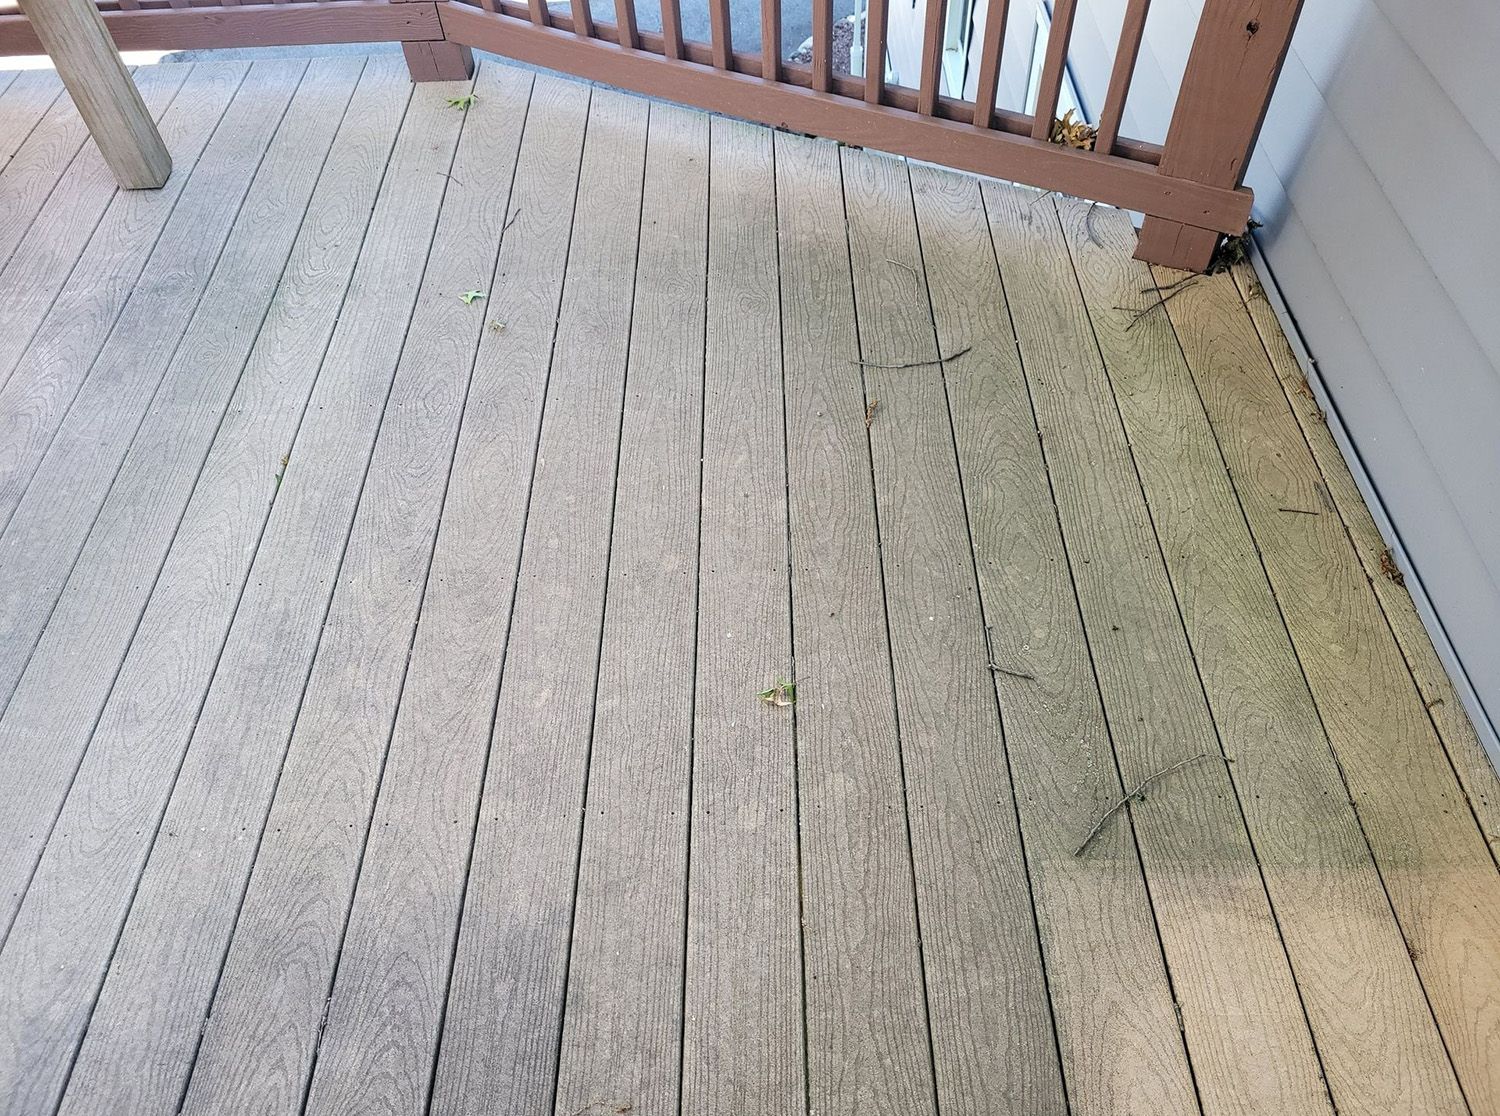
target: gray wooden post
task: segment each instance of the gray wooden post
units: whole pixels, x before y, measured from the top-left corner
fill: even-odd
[[[105,160],[121,186],[126,189],[159,188],[171,174],[171,158],[150,115],[124,64],[99,12],[91,0],[20,0],[20,5],[42,45],[48,53]]]

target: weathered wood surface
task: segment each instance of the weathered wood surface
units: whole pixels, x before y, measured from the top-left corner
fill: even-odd
[[[54,83],[0,75],[0,126],[18,195],[0,202],[0,284],[20,326],[0,336],[0,421],[19,438],[0,452],[15,519],[0,540],[9,700],[0,717],[0,1112],[649,1113],[960,1112],[1094,1116],[1415,1111],[1493,1116],[1500,889],[1492,848],[1497,792],[1407,597],[1381,574],[1375,530],[1245,276],[1201,280],[1132,326],[1151,294],[1122,215],[488,64],[466,112],[388,59],[145,69],[140,79],[180,164],[161,201],[116,192]],[[756,698],[781,679],[798,686],[790,707]],[[1116,808],[1128,789],[1177,762],[1141,799]]]

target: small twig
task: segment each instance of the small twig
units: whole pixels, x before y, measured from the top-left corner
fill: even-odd
[[[502,228],[502,234],[509,229],[521,215],[522,209],[518,208],[505,222]]]
[[[1103,243],[1096,235],[1093,226],[1093,215],[1100,202],[1096,200],[1091,202],[1086,212],[1084,226],[1086,237],[1090,243],[1097,247],[1103,247]]]
[[[1132,790],[1108,808],[1074,852],[1074,857],[1080,857],[1100,833],[1108,821],[1131,801],[1140,799],[1147,787],[1168,775],[1192,763],[1208,758],[1207,752],[1186,758],[1168,766],[1146,777]]]
[[[870,401],[867,407],[865,415],[865,424],[868,430],[871,428],[874,416],[880,404],[880,400],[878,398]]]
[[[992,634],[992,626],[986,625],[984,630],[986,649],[987,666],[993,672],[1017,678],[1035,681],[1036,676],[1027,672],[1009,669],[1001,666],[995,661]]]
[[[917,282],[920,282],[920,274],[916,268],[909,264],[892,258],[887,257],[885,261],[910,273]]]
[[[967,346],[946,356],[940,355],[935,359],[898,363],[882,363],[859,360],[849,362],[855,366],[878,369],[907,369],[937,365],[950,362],[972,350],[972,346]]]
[[[1189,282],[1174,285],[1167,293],[1163,294],[1155,301],[1142,308],[1134,308],[1116,305],[1114,309],[1133,313],[1133,317],[1126,328],[1127,332],[1138,324],[1153,311],[1164,306],[1170,300],[1188,289]],[[1199,276],[1191,276],[1190,280],[1196,280]]]
[[[1033,207],[1037,204],[1056,193],[1056,190],[1047,190],[1036,197],[1029,205]]]
[[[1291,507],[1277,507],[1278,512],[1299,514],[1313,516],[1317,516],[1321,514],[1320,512],[1315,510]]]
[[[449,172],[437,171],[433,173],[448,179],[461,187],[465,187],[462,182]]]

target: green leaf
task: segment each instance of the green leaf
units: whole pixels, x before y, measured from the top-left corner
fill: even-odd
[[[454,107],[466,111],[474,105],[478,99],[477,94],[470,93],[465,95],[447,98],[447,103],[450,107]]]
[[[465,305],[470,305],[476,301],[484,299],[486,296],[484,292],[477,290],[471,290],[463,293],[458,296]]]

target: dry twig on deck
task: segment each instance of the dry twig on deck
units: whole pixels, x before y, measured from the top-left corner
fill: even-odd
[[[1204,752],[1176,762],[1146,777],[1132,790],[1112,805],[1100,818],[1074,852],[1074,857],[1080,857],[1101,832],[1108,821],[1131,801],[1141,799],[1145,790],[1153,783],[1178,770],[1192,763],[1208,758],[1209,753]]]
[[[971,351],[972,346],[967,346],[945,356],[940,354],[936,359],[922,360],[900,363],[882,363],[860,360],[856,360],[849,362],[856,366],[867,368],[892,370],[907,369],[937,365],[953,361]]]
[[[987,666],[993,672],[1016,678],[1035,681],[1036,675],[1022,671],[1010,669],[1000,666],[995,659],[992,637],[992,625],[986,625],[984,631],[986,647]]]
[[[1163,306],[1174,297],[1186,290],[1200,277],[1195,275],[1172,285],[1154,301],[1143,308],[1135,308],[1116,305],[1114,309],[1133,313],[1133,317],[1126,327],[1127,332],[1138,324],[1153,311]]]
[[[875,414],[880,404],[880,400],[878,398],[870,401],[867,407],[865,415],[865,424],[868,430],[871,428]]]

